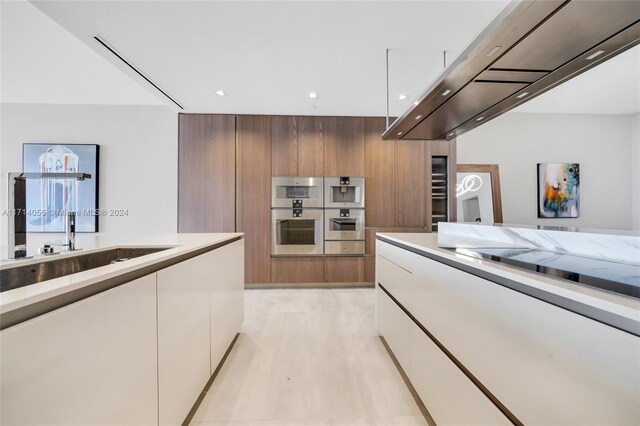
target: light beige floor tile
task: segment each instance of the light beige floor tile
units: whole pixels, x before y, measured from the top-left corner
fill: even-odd
[[[426,425],[420,411],[377,335],[374,317],[374,289],[277,289],[272,290],[247,290],[245,299],[246,314],[242,332],[228,358],[193,419],[192,424],[227,425],[381,425]]]

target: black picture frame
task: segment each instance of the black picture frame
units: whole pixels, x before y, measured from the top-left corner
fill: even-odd
[[[78,182],[79,209],[76,226],[76,232],[83,232],[88,233],[99,232],[99,182],[100,144],[53,143],[23,143],[22,158],[22,172],[40,172],[36,158],[49,149],[58,146],[71,151],[79,157],[77,172],[90,173],[92,178]],[[27,232],[48,233],[65,232],[57,224],[51,223],[43,225],[34,225],[34,221],[43,219],[41,211],[45,209],[42,203],[34,203],[33,198],[28,194],[39,193],[42,198],[41,180],[27,180]],[[90,198],[84,203],[83,198]]]

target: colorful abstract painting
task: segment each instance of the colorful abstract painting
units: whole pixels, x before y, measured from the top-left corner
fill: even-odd
[[[538,218],[575,218],[579,217],[580,204],[580,171],[579,164],[575,163],[538,163]]]

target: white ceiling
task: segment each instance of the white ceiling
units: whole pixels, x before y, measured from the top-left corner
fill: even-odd
[[[106,51],[91,38],[98,34],[186,108],[188,112],[290,114],[385,115],[385,48],[391,48],[393,97],[404,91],[409,97],[403,102],[393,101],[399,114],[442,69],[442,50],[459,51],[506,6],[507,1],[449,1],[291,1],[287,2],[205,1],[32,1],[40,9],[101,54]],[[400,66],[407,52],[419,52],[426,60],[418,60],[424,68],[415,76],[415,69]],[[306,95],[311,91],[318,91],[319,98],[312,102]],[[213,93],[223,88],[229,95],[221,99]]]
[[[1,88],[0,100],[5,103],[102,104],[163,104],[156,96],[146,90],[51,19],[27,1],[4,1],[0,1],[1,44],[0,84]]]
[[[391,115],[400,115],[411,102],[442,70],[442,51],[447,50],[449,61],[506,5],[507,0],[429,1],[233,1],[31,1],[38,9],[25,2],[2,2],[2,102],[125,104],[155,104],[169,101],[117,60],[92,38],[98,34],[186,108],[186,112],[333,115],[385,115],[385,49],[389,48]],[[517,112],[594,113],[626,114],[640,111],[640,55],[636,48],[519,107]],[[214,92],[223,88],[229,96],[219,98]],[[306,96],[311,90],[320,93],[315,101]],[[405,101],[395,100],[400,93],[408,95]]]

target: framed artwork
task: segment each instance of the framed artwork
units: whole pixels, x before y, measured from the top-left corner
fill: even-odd
[[[98,211],[99,145],[93,144],[62,144],[24,143],[23,148],[23,172],[76,173],[90,173],[92,178],[81,181],[73,179],[55,179],[27,180],[26,185],[27,232],[64,232],[65,224],[64,211],[77,211],[76,232],[98,232]]]
[[[579,217],[580,209],[580,169],[578,163],[538,163],[537,167],[538,187],[538,218],[575,218]]]

